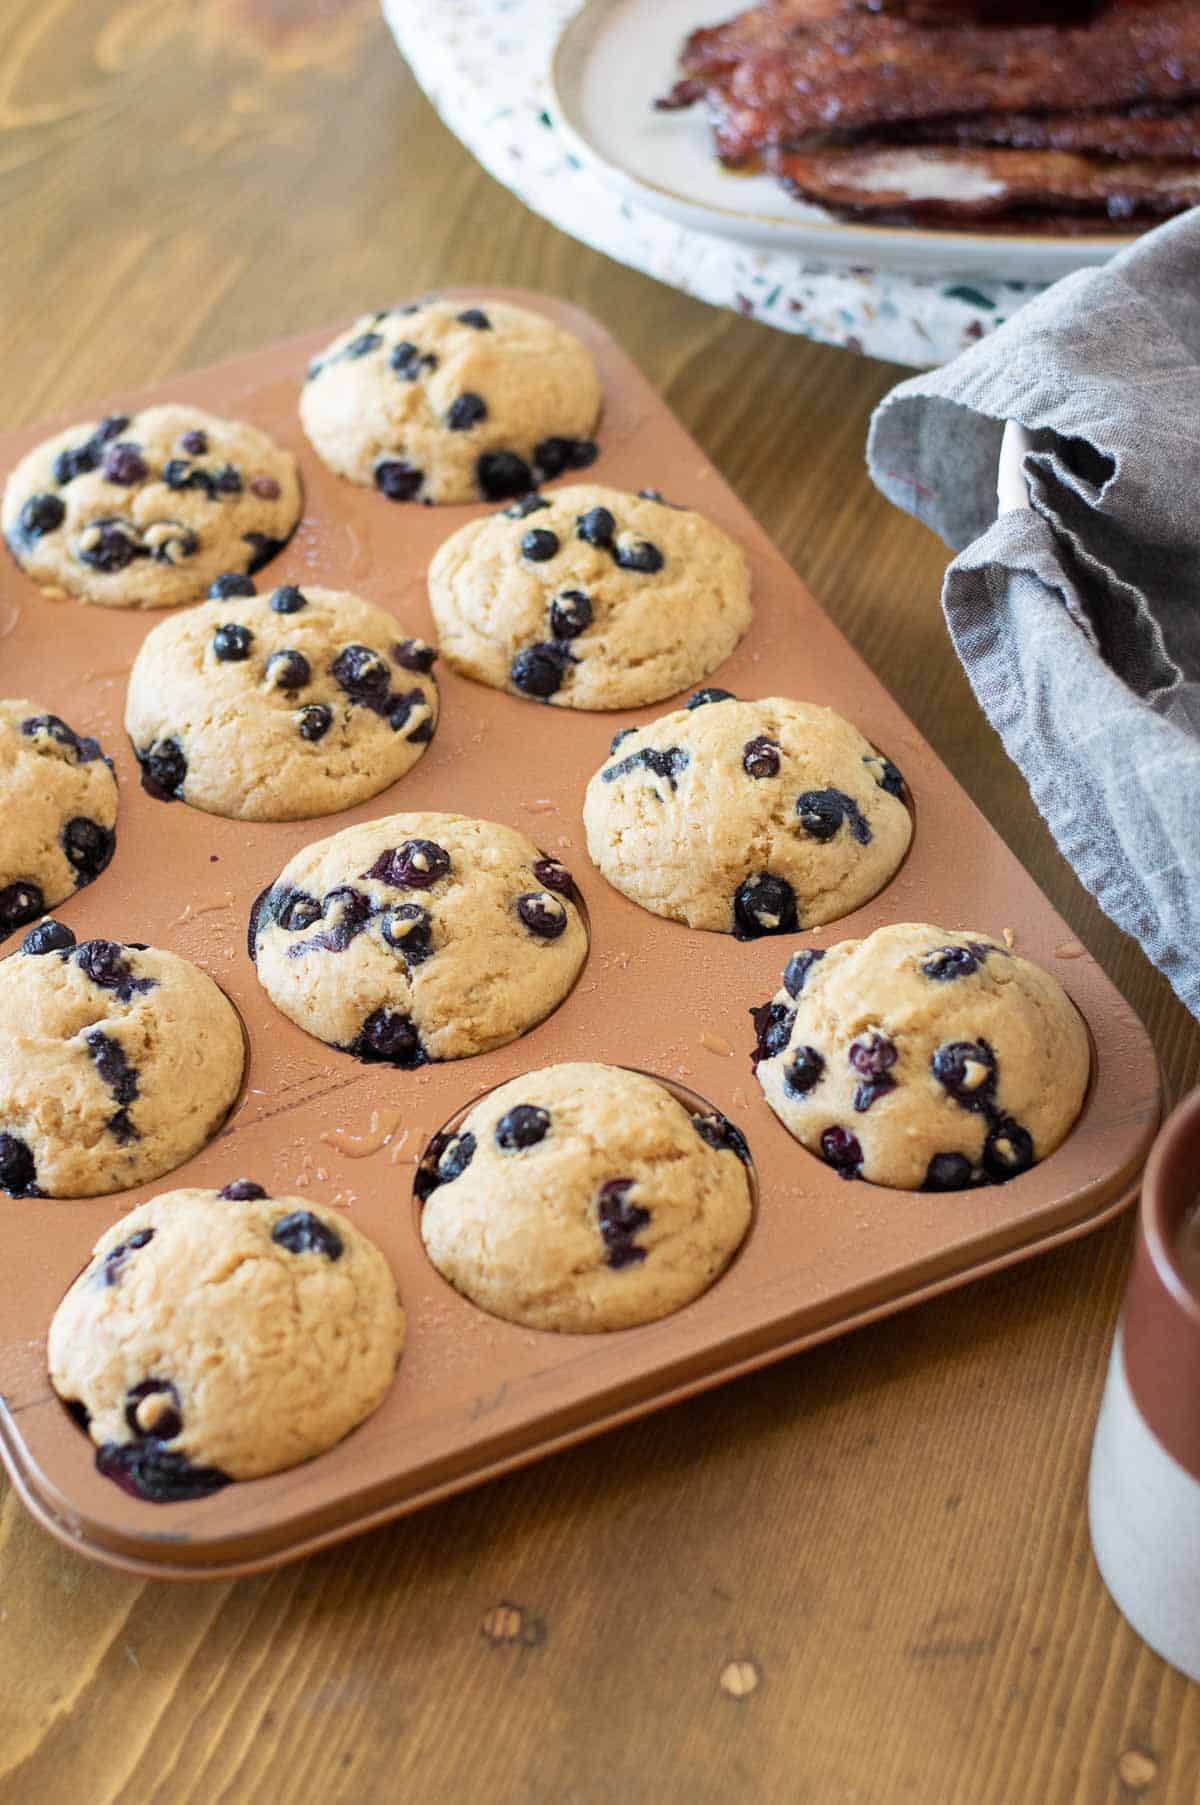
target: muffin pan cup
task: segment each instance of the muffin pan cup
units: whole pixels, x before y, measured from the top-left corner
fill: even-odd
[[[579,334],[596,353],[607,398],[592,479],[624,489],[651,488],[705,513],[743,543],[752,564],[756,620],[734,655],[706,679],[747,698],[780,693],[835,706],[902,768],[917,802],[913,847],[895,879],[863,909],[810,933],[743,943],[648,915],[608,886],[587,859],[581,813],[584,788],[618,727],[645,723],[684,699],[603,715],[542,706],[465,681],[441,665],[442,721],[428,752],[399,784],[341,815],[281,824],[240,824],[146,796],[122,724],[126,674],[146,632],[162,615],[43,598],[6,555],[0,570],[0,690],[32,698],[103,741],[121,781],[116,854],[105,874],[54,912],[77,932],[162,945],[201,964],[231,995],[249,1032],[250,1064],[243,1096],[218,1138],[172,1175],[134,1191],[83,1201],[0,1199],[5,1227],[0,1303],[0,1453],[25,1503],[52,1534],[100,1561],[147,1577],[239,1576],[293,1559],[588,1436],[1094,1229],[1131,1201],[1160,1115],[1160,1077],[1151,1044],[1136,1016],[636,369],[594,321],[560,301],[521,291],[489,291],[542,311]],[[344,1207],[389,1257],[409,1319],[408,1344],[390,1395],[369,1421],[316,1461],[194,1501],[160,1506],[131,1498],[94,1470],[93,1450],[49,1387],[44,1343],[54,1309],[104,1228],[142,1199],[177,1185],[220,1186],[236,1176]],[[745,1131],[758,1177],[757,1215],[738,1257],[708,1293],[673,1316],[637,1329],[587,1336],[533,1332],[490,1317],[455,1293],[426,1260],[412,1197],[414,1169],[429,1136],[484,1091],[523,1072],[569,1058],[633,1065],[700,1094]],[[904,919],[1011,935],[1014,947],[1059,976],[1093,1037],[1093,1077],[1078,1126],[1053,1156],[1007,1186],[930,1196],[844,1181],[794,1142],[766,1105],[751,1071],[751,1008],[775,993],[787,955]],[[453,810],[511,823],[574,871],[590,918],[591,955],[571,995],[542,1025],[493,1053],[409,1072],[359,1064],[309,1038],[269,1004],[244,950],[251,901],[301,846],[360,820],[421,809]],[[401,506],[331,476],[308,449],[295,410],[306,362],[332,335],[318,333],[71,414],[70,419],[175,398],[255,422],[299,457],[306,509],[291,545],[256,578],[261,591],[286,581],[350,588],[394,613],[409,633],[434,638],[423,576],[435,547],[482,506]],[[0,439],[3,470],[59,423],[51,421]]]

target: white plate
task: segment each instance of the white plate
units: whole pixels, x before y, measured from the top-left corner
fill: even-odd
[[[1115,234],[1073,237],[909,229],[839,222],[820,208],[789,199],[773,176],[726,171],[717,161],[704,104],[682,112],[655,112],[652,102],[677,79],[677,56],[685,36],[697,26],[716,23],[738,10],[736,0],[586,0],[560,33],[552,58],[549,94],[557,125],[581,158],[613,187],[677,223],[711,233],[857,265],[941,274],[947,271],[1012,281],[1051,282],[1073,270],[1102,263],[1132,240]],[[946,167],[947,194],[958,185],[950,159]]]

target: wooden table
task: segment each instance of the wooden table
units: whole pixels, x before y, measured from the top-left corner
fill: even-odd
[[[0,1518],[0,1797],[25,1805],[487,1799],[507,1805],[726,1805],[726,1801],[1190,1801],[1200,1796],[1200,1693],[1146,1650],[1110,1604],[1089,1554],[1083,1495],[1090,1441],[1130,1246],[1128,1218],[1071,1248],[782,1365],[270,1577],[182,1588],[140,1583],[91,1566],[45,1537],[8,1492]],[[421,99],[368,0],[5,0],[0,3],[0,151],[4,204],[3,419],[11,425],[446,282],[521,283],[571,296],[612,327],[1150,1025],[1173,1091],[1195,1082],[1200,1035],[1163,980],[1081,890],[972,699],[937,606],[944,548],[876,495],[862,465],[868,413],[900,373],[712,311],[584,250],[523,210],[461,151]]]

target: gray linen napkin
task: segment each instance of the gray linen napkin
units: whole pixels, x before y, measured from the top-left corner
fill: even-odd
[[[1006,325],[946,367],[905,381],[885,398],[872,419],[867,452],[871,475],[884,494],[937,531],[959,554],[948,568],[942,597],[950,632],[979,702],[1025,777],[1064,854],[1110,916],[1141,943],[1193,1014],[1200,1014],[1200,212],[1199,208],[1151,232],[1101,270],[1075,273],[1036,298]],[[1032,434],[1023,462],[1033,507],[996,513],[996,472],[1004,422],[1017,421]]]

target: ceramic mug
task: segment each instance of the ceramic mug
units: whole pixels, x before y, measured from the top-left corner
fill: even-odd
[[[1093,1448],[1089,1488],[1090,1536],[1101,1575],[1120,1610],[1143,1639],[1161,1656],[1195,1680],[1200,1680],[1200,1242],[1193,1239],[1200,1188],[1200,1089],[1180,1102],[1154,1144],[1144,1175],[1132,1272],[1113,1350]]]

